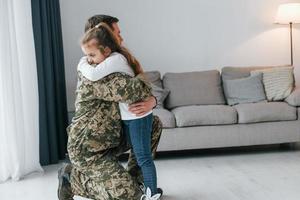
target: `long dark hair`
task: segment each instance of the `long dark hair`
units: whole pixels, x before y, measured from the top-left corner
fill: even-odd
[[[128,63],[131,67],[136,75],[143,73],[142,67],[141,66],[137,59],[129,52],[129,50],[119,44],[117,39],[116,37],[111,30],[109,26],[105,23],[101,22],[94,27],[88,30],[84,35],[81,41],[81,45],[83,45],[87,43],[93,39],[96,40],[97,44],[96,44],[100,52],[104,54],[104,50],[106,47],[110,48],[111,52],[117,52],[121,54],[126,58]]]

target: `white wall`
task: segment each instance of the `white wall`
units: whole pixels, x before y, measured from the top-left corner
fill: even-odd
[[[273,23],[277,8],[280,3],[300,1],[272,0],[129,0],[125,1],[117,0],[60,0],[65,59],[68,106],[69,111],[74,109],[74,93],[76,85],[76,66],[82,54],[79,45],[79,39],[83,33],[83,29],[86,19],[95,14],[107,14],[118,17],[125,44],[141,62],[145,70],[159,70],[163,74],[167,72],[180,72],[197,70],[220,69],[224,66],[277,65],[290,64],[289,39],[289,30],[287,25],[277,25]],[[294,59],[297,84],[300,85],[300,26],[296,25],[294,31]]]

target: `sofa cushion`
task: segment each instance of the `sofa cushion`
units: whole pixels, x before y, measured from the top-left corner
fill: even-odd
[[[293,72],[294,68],[292,67],[274,67],[276,68],[268,69],[263,69],[251,71],[251,74],[254,74],[263,73],[263,82],[266,94],[268,101],[278,101],[283,100],[290,95],[294,87],[294,74]]]
[[[247,77],[250,76],[251,71],[255,70],[264,69],[271,69],[275,67],[285,67],[283,66],[254,66],[252,67],[223,67],[222,70],[221,76],[223,81],[226,80],[230,80],[234,79]]]
[[[206,125],[227,124],[235,124],[237,121],[237,115],[236,111],[232,107],[224,105],[199,105],[195,106],[184,106],[175,108],[170,111],[174,113],[177,127],[184,127],[191,126]]]
[[[154,109],[153,110],[153,114],[158,116],[160,119],[162,123],[164,129],[165,128],[175,128],[175,118],[173,113],[165,109],[161,108],[156,108]]]
[[[221,104],[225,104],[225,102],[221,85],[220,75],[219,71],[215,70],[211,70],[209,71],[196,72],[176,73],[166,73],[163,78],[163,84],[164,88],[170,90],[170,92],[166,100],[165,105],[168,109],[173,108],[180,106],[195,105],[206,105]]]
[[[224,80],[223,83],[224,93],[226,97],[227,102],[229,105],[233,105],[243,103],[250,103],[259,102],[267,99],[264,91],[264,87],[262,81],[262,74],[256,74],[258,75],[250,76],[245,78],[241,78],[232,80]]]
[[[263,102],[259,103],[241,104],[234,106],[238,114],[238,123],[249,123],[262,122],[281,121],[296,120],[297,118],[297,112],[296,107],[293,107],[284,102]]]

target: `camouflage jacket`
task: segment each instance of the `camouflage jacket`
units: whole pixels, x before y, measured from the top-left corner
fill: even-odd
[[[90,81],[84,77],[79,72],[78,77],[78,83],[76,92],[75,111],[75,115],[70,125],[67,129],[68,135],[68,151],[72,164],[79,169],[84,170],[102,163],[97,163],[101,157],[120,144],[121,140],[121,119],[118,104],[118,102],[124,102],[130,104],[148,97],[151,96],[151,86],[139,76],[132,78],[130,76],[120,73],[111,74],[95,82]]]

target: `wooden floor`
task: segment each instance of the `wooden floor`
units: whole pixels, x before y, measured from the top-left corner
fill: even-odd
[[[267,148],[259,148],[233,149],[188,152],[163,155],[159,155],[156,161],[158,176],[159,187],[164,189],[164,200],[300,200],[300,148],[292,149],[280,149],[276,147],[269,147]],[[44,175],[38,174],[33,174],[18,182],[8,182],[0,185],[0,200],[56,200],[57,178],[56,172],[60,165],[46,166]]]

